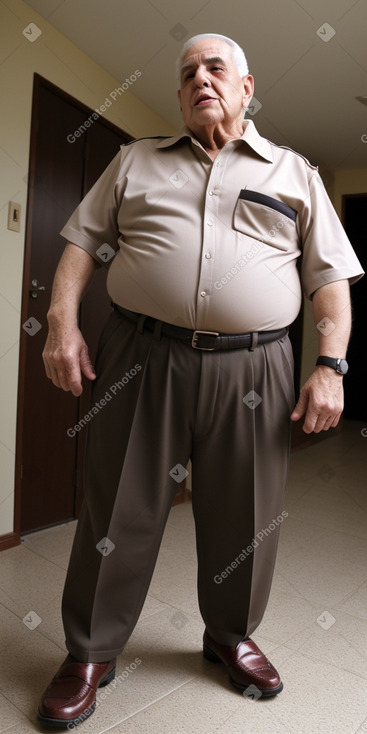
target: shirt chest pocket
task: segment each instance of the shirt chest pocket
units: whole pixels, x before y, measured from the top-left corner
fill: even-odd
[[[242,189],[236,204],[234,215],[234,228],[241,233],[281,250],[287,251],[297,245],[298,239],[296,227],[297,211],[282,201],[256,191]]]

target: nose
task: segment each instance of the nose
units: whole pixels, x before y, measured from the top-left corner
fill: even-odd
[[[210,82],[208,77],[208,73],[206,67],[204,65],[197,67],[195,74],[195,82],[198,87],[206,87],[210,86]]]

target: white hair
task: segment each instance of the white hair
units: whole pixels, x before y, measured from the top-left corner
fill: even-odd
[[[248,74],[249,72],[248,66],[245,54],[242,48],[233,40],[223,35],[212,33],[206,33],[193,36],[186,41],[176,62],[176,75],[179,82],[181,79],[181,69],[184,58],[189,48],[200,40],[210,38],[217,38],[231,46],[232,50],[233,60],[237,67],[240,76],[242,77]]]

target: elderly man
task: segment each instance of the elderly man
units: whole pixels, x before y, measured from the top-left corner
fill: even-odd
[[[199,606],[205,624],[204,656],[227,666],[231,683],[242,691],[254,685],[261,696],[276,696],[283,688],[280,676],[250,637],[261,621],[269,595],[276,554],[288,462],[290,420],[302,420],[305,433],[336,427],[343,408],[342,383],[350,325],[349,285],[363,273],[326,194],[316,169],[297,153],[259,137],[252,121],[242,122],[255,88],[242,51],[231,39],[207,33],[186,42],[178,63],[180,82],[179,99],[185,126],[177,137],[140,139],[124,146],[61,231],[68,243],[55,276],[44,359],[47,374],[55,385],[78,396],[82,393],[81,373],[94,382],[92,405],[106,397],[105,406],[89,423],[85,470],[85,499],[74,542],[63,597],[63,618],[69,655],[41,699],[38,716],[42,723],[72,727],[94,711],[96,690],[114,678],[116,656],[121,653],[137,621],[149,587],[168,513],[189,457],[192,461],[192,497],[197,537]],[[95,373],[77,323],[78,307],[104,252],[117,251],[108,273],[107,288],[115,307],[101,337]],[[287,329],[299,313],[302,287],[311,300],[320,343],[318,363],[294,407],[292,352]],[[302,252],[301,281],[296,264]]]

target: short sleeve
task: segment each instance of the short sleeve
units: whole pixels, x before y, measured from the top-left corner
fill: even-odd
[[[103,246],[107,253],[111,252],[106,246],[117,252],[119,234],[117,220],[118,210],[123,190],[123,186],[119,181],[121,166],[122,148],[108,166],[75,210],[61,231],[60,234],[70,242],[87,251],[100,265],[109,258],[105,255],[102,259],[97,251]]]
[[[300,221],[300,232],[302,244],[302,255],[301,278],[304,291],[307,298],[311,299],[314,292],[323,285],[347,278],[351,285],[363,276],[364,272],[326,191],[320,175],[316,172],[311,177],[309,187],[309,195],[305,201]]]

